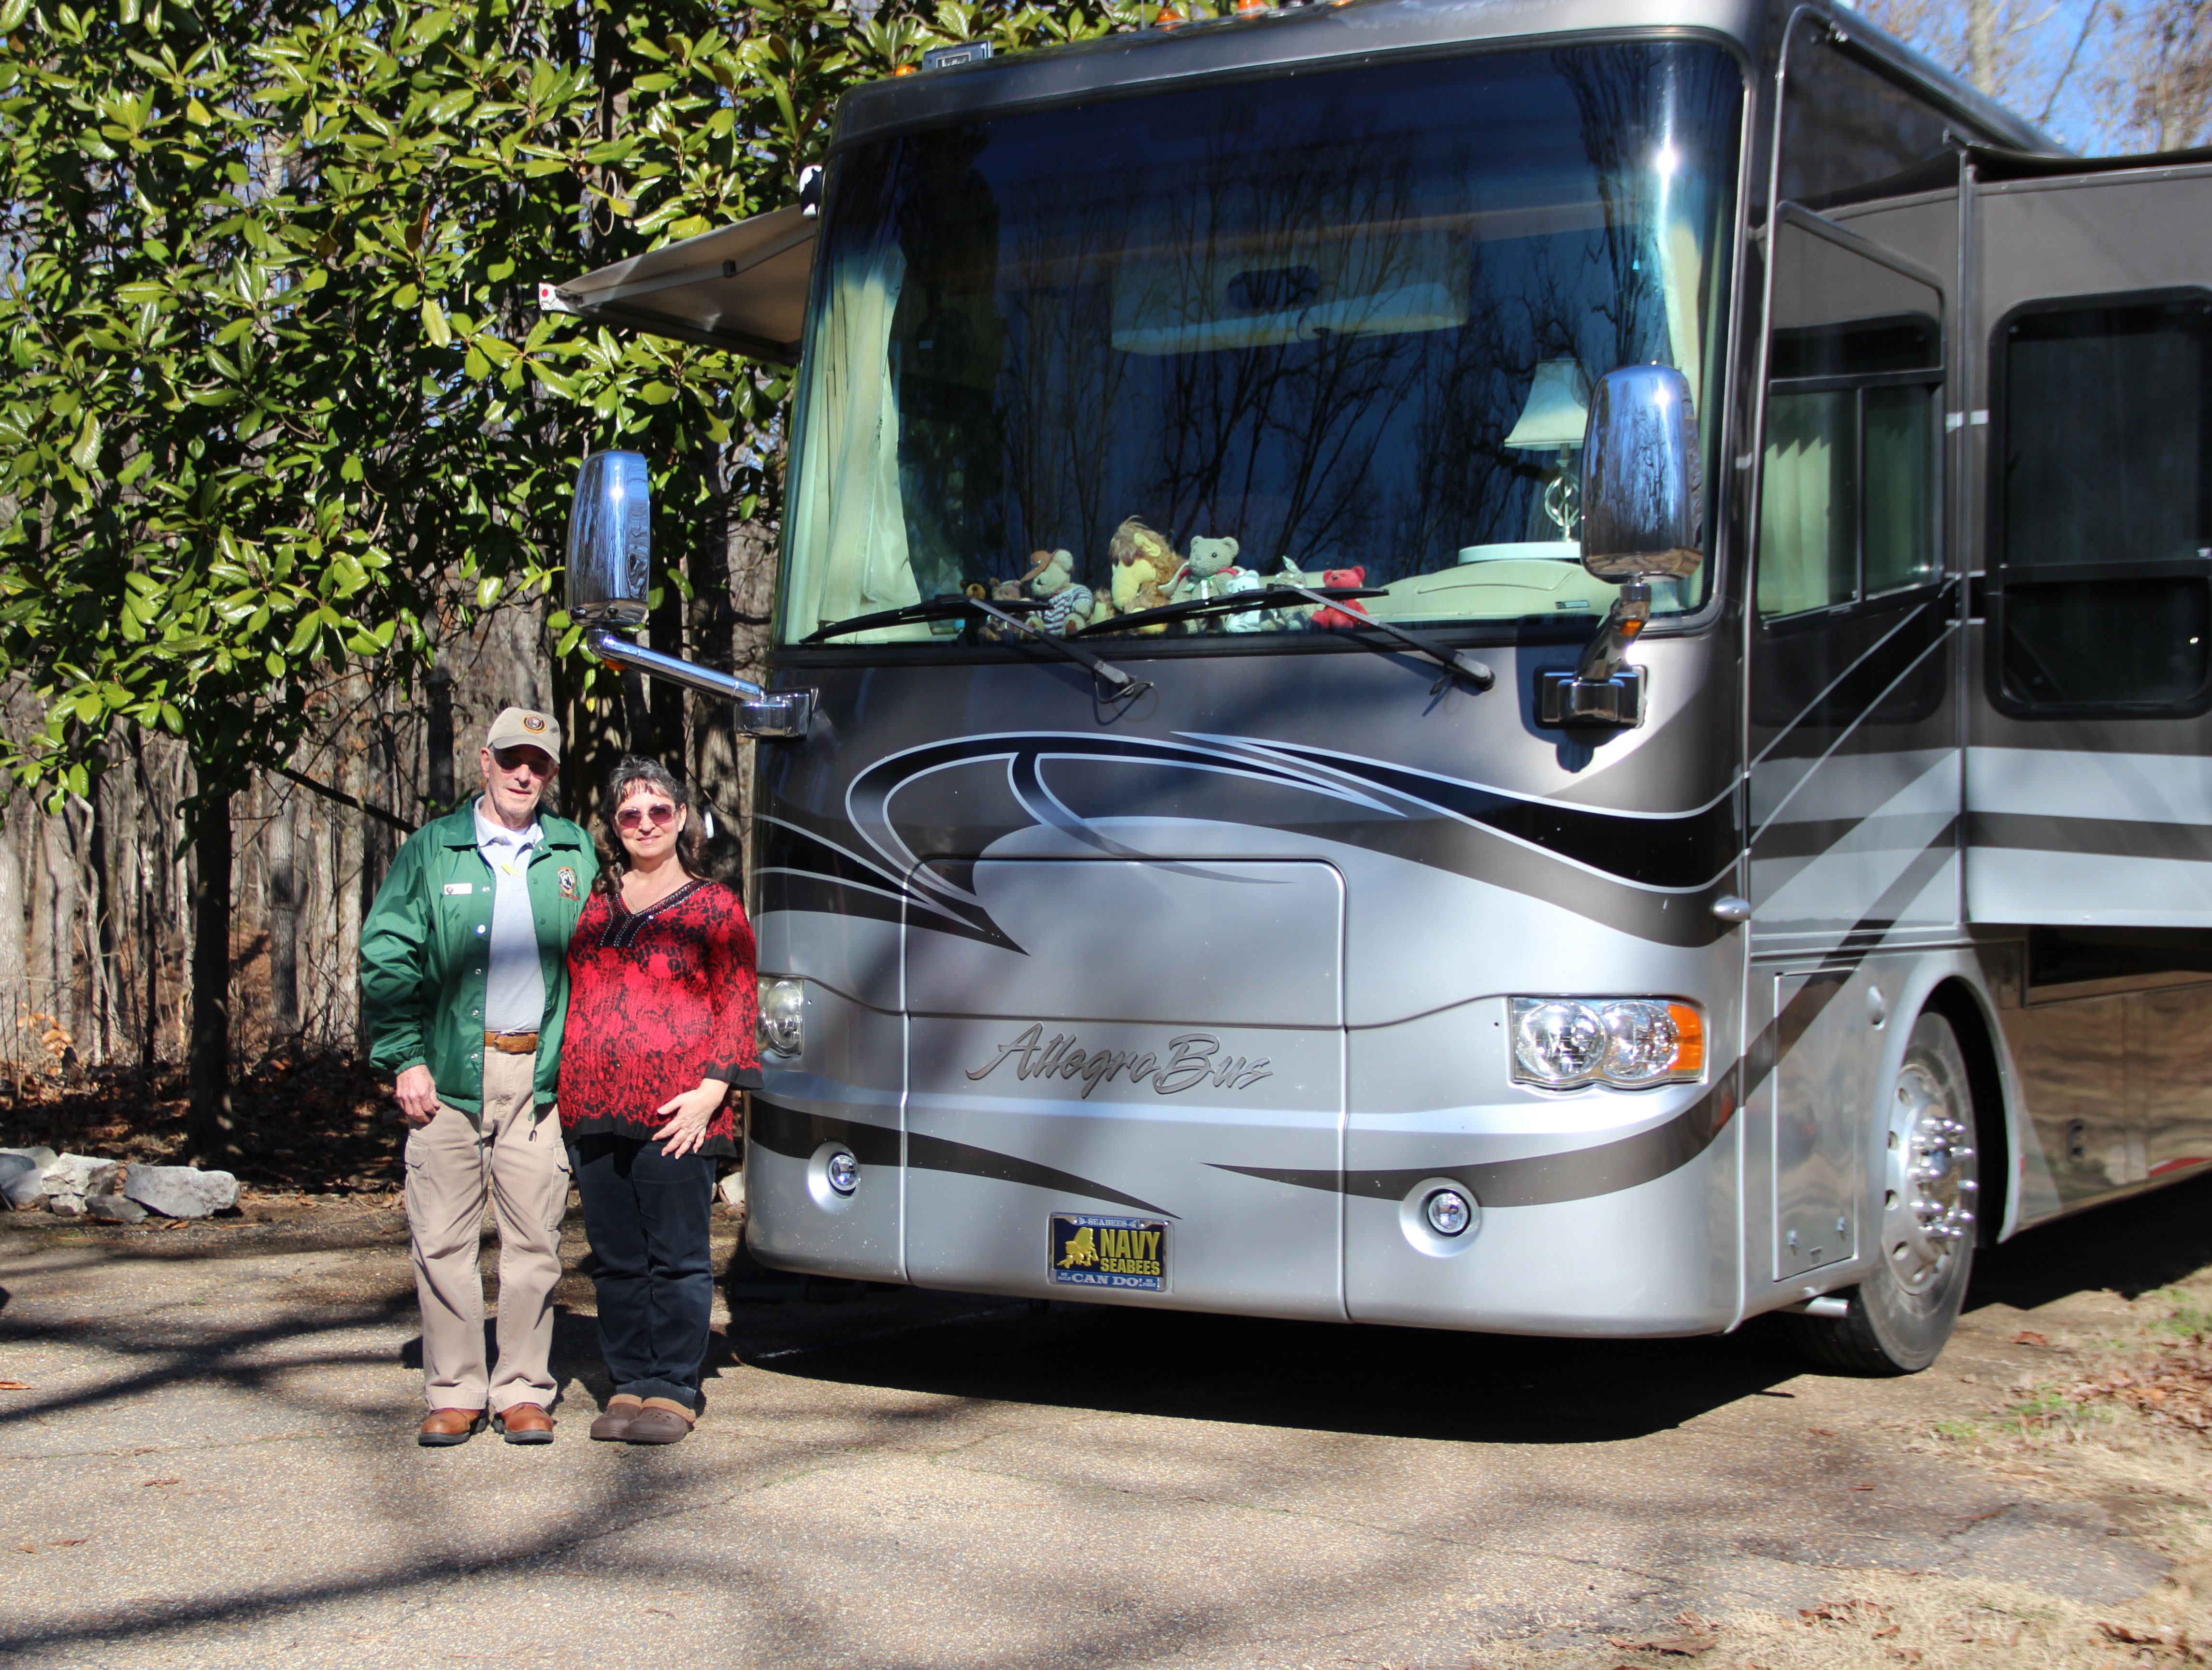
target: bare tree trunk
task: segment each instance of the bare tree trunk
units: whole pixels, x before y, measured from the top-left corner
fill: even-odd
[[[194,938],[191,958],[191,1028],[188,1054],[189,1099],[186,1142],[194,1158],[204,1163],[229,1165],[241,1159],[231,1106],[230,1084],[231,886],[234,865],[231,793],[203,789],[202,804],[193,818],[191,902]]]
[[[455,734],[453,696],[453,676],[442,646],[427,681],[426,738],[428,797],[434,811],[441,814],[451,808],[456,797]]]
[[[1970,78],[1974,87],[1986,94],[1995,95],[1998,75],[1996,34],[1996,0],[1967,0]]]
[[[278,801],[266,833],[268,859],[268,903],[270,1018],[274,1043],[295,1038],[301,1030],[298,971],[298,950],[301,884],[295,856],[296,803],[295,796],[288,792]]]

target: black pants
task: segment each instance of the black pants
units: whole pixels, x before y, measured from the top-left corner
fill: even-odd
[[[617,1394],[668,1399],[698,1412],[702,1370],[708,1341],[713,1286],[710,1248],[710,1218],[714,1160],[698,1152],[672,1160],[653,1142],[603,1135],[585,1137],[569,1145],[573,1173],[580,1193],[586,1227],[594,1259],[600,1347]]]

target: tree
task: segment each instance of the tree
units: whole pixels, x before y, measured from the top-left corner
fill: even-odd
[[[0,0],[0,489],[18,513],[0,533],[0,671],[24,680],[47,714],[41,730],[0,740],[0,768],[51,804],[86,786],[133,726],[182,738],[197,773],[185,831],[195,855],[191,1143],[203,1157],[228,1157],[230,799],[252,773],[280,765],[350,680],[411,681],[428,667],[438,638],[502,596],[544,595],[556,571],[570,481],[585,446],[632,446],[653,458],[664,527],[773,505],[780,378],[723,353],[596,331],[536,313],[533,286],[790,200],[798,166],[819,152],[836,94],[942,40],[986,35],[1005,46],[1096,33],[1135,17],[1119,5],[890,7],[861,21],[829,0],[718,6],[686,0],[482,0],[474,7],[417,0],[258,0],[206,9],[150,0]],[[555,653],[575,657],[579,631],[548,606]]]

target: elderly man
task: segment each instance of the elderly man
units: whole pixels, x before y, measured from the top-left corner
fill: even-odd
[[[557,1239],[570,1181],[561,1130],[552,1108],[568,991],[566,948],[599,866],[592,844],[580,826],[538,810],[559,764],[560,731],[549,714],[509,707],[495,719],[479,755],[485,792],[470,806],[430,823],[404,844],[362,930],[362,983],[374,1064],[395,1077],[394,1094],[408,1124],[405,1197],[421,1310],[427,1416],[416,1436],[424,1447],[464,1443],[492,1418],[510,1444],[552,1442],[551,1296],[561,1273]],[[496,1369],[486,1364],[477,1240],[488,1193],[501,1237]]]

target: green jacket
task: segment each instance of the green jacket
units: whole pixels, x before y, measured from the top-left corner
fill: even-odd
[[[416,1064],[428,1066],[441,1100],[476,1117],[481,1111],[488,937],[495,899],[495,875],[477,847],[474,801],[421,829],[402,846],[364,923],[361,940],[362,1003],[374,1066],[392,1077]],[[554,1100],[568,992],[567,950],[599,868],[596,851],[583,829],[569,821],[540,812],[541,841],[533,853],[527,879],[547,999],[536,1060],[536,1101],[541,1111]]]

